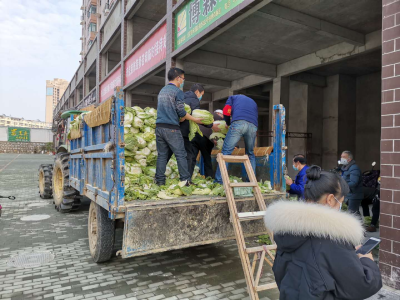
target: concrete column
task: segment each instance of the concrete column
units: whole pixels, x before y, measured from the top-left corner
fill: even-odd
[[[310,85],[308,87],[307,119],[307,128],[306,132],[311,133],[313,138],[309,139],[306,139],[305,142],[307,145],[307,160],[309,165],[322,165],[323,124],[323,88]]]
[[[322,150],[322,168],[328,170],[337,165],[338,141],[338,116],[339,94],[339,75],[335,75],[333,76],[327,77],[327,87],[323,90],[324,95],[323,100],[323,127]]]
[[[132,95],[130,91],[126,91],[124,92],[125,94],[125,106],[131,107],[133,106],[132,103]]]
[[[287,130],[289,132],[307,133],[307,113],[308,91],[308,85],[305,83],[294,81],[290,81],[289,98],[289,102],[290,114],[288,114],[288,109],[286,110]],[[297,173],[290,167],[292,163],[292,159],[295,154],[306,154],[306,140],[302,138],[288,138],[287,145],[288,146],[287,159],[288,173],[290,177],[294,178]]]
[[[279,78],[274,78],[273,82],[272,91],[270,95],[269,122],[269,130],[272,131],[273,129],[272,123],[273,121],[273,105],[279,104],[283,104],[285,106],[286,110],[286,125],[288,125],[289,113],[289,99],[290,81],[288,77],[277,77]]]
[[[350,76],[341,74],[339,77],[339,93],[338,122],[338,150],[337,157],[343,150],[348,150],[355,154],[356,152],[356,97],[357,99],[356,90],[356,79]]]

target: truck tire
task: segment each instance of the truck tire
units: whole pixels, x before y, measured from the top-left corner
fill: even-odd
[[[77,191],[69,185],[69,154],[61,153],[57,154],[53,167],[53,182],[52,186],[53,190],[53,198],[56,210],[62,213],[65,213],[79,209],[80,203],[80,199],[77,195]]]
[[[52,181],[53,165],[49,164],[41,164],[39,168],[39,193],[41,198],[44,199],[48,199],[52,198],[52,192],[53,194],[52,187]]]
[[[92,201],[90,205],[89,211],[88,224],[88,232],[89,244],[90,252],[94,262],[99,263],[107,261],[110,259],[113,253],[114,244],[115,226],[115,222],[108,217],[108,212],[103,208],[94,202]]]

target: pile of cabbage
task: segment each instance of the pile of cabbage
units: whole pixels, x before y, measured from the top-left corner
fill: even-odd
[[[125,200],[139,200],[172,199],[179,197],[195,195],[226,196],[223,186],[213,182],[212,178],[205,178],[199,174],[199,169],[196,165],[192,179],[193,185],[186,186],[186,182],[180,182],[178,168],[175,156],[173,155],[167,164],[166,171],[166,184],[163,186],[156,185],[154,179],[156,171],[157,154],[155,132],[155,124],[157,113],[156,109],[147,107],[143,109],[137,106],[132,107],[125,107],[124,127],[125,153]],[[195,110],[195,116],[202,119],[207,119],[205,122],[211,124],[213,120],[206,113]],[[241,182],[240,178],[230,176],[231,182]],[[260,186],[265,193],[268,187],[265,183]],[[221,130],[226,134],[225,121],[221,126]],[[188,107],[184,108],[188,111]]]
[[[132,107],[125,107],[124,127],[125,153],[125,200],[171,199],[182,196],[199,195],[210,195],[221,196],[225,195],[223,186],[218,184],[214,184],[212,178],[206,179],[200,176],[198,167],[196,166],[192,180],[194,184],[188,187],[184,185],[185,183],[179,181],[179,172],[175,156],[173,155],[167,164],[166,170],[165,174],[167,178],[165,186],[160,187],[156,185],[154,179],[156,171],[157,153],[155,135],[155,124],[157,113],[156,109],[147,107],[143,109],[137,106]]]

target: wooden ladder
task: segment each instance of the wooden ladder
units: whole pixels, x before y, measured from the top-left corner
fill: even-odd
[[[257,247],[247,248],[245,242],[244,235],[241,222],[256,220],[262,220],[266,213],[266,205],[259,187],[253,170],[251,164],[247,155],[237,156],[223,155],[219,152],[217,159],[221,173],[224,187],[226,194],[227,201],[233,225],[239,253],[250,297],[251,300],[259,300],[258,292],[270,289],[277,288],[276,282],[260,285],[259,284],[265,260],[272,268],[274,257],[270,250],[276,250],[276,245],[273,240],[273,234],[267,229],[266,229],[273,243],[272,245],[265,245]],[[254,194],[256,200],[260,211],[252,212],[238,212],[233,192],[233,187],[252,187]],[[247,172],[248,176],[250,182],[230,183],[226,163],[243,163]],[[257,261],[260,253],[261,253],[257,271],[255,278],[254,273],[257,265]],[[254,255],[251,263],[250,261],[250,255]]]

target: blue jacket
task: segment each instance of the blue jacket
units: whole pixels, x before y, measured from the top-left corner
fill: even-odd
[[[304,197],[304,187],[307,181],[306,172],[309,167],[307,165],[303,167],[303,168],[296,176],[294,183],[290,185],[290,188],[289,193],[292,194],[296,194],[298,197],[298,199],[303,199]]]
[[[165,127],[169,128],[180,129],[180,118],[184,117],[186,114],[184,107],[184,94],[179,88],[172,84],[169,84],[162,88],[158,96],[156,127]]]
[[[361,169],[357,166],[355,161],[353,160],[347,165],[342,167],[342,176],[343,178],[347,183],[350,189],[350,191],[348,195],[347,193],[346,199],[353,200],[358,200],[363,199],[364,195],[363,194],[363,188]]]
[[[241,95],[233,95],[228,98],[226,105],[231,106],[231,123],[236,121],[243,120],[247,121],[253,124],[258,127],[258,107],[255,101],[247,96]]]

